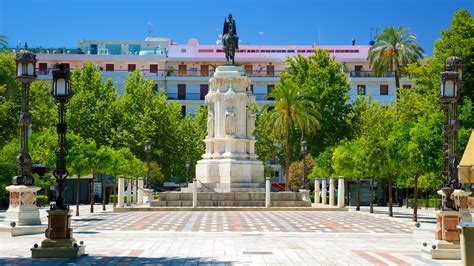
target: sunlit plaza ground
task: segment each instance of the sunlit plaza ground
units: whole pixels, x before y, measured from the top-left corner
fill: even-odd
[[[243,264],[344,265],[459,265],[459,261],[435,261],[424,255],[421,251],[424,242],[431,246],[434,241],[435,214],[433,209],[419,209],[419,220],[421,225],[418,229],[411,220],[412,209],[395,207],[394,218],[387,217],[387,207],[375,207],[375,214],[370,214],[365,206],[359,213],[350,207],[348,212],[328,211],[311,211],[259,212],[255,211],[169,212],[163,211],[114,213],[109,205],[104,213],[98,204],[93,214],[89,213],[90,206],[81,206],[81,216],[72,218],[72,225],[76,240],[85,242],[87,255],[76,259],[31,259],[31,247],[45,238],[43,234],[15,237],[11,237],[9,233],[0,232],[0,264],[40,264],[49,265],[69,263],[84,264],[141,264],[145,263],[169,265]],[[45,209],[40,209],[43,223],[47,223]]]

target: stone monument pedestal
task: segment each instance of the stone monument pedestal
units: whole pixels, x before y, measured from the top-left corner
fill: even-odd
[[[42,225],[36,203],[36,194],[41,188],[36,186],[14,185],[10,185],[5,188],[10,192],[10,198],[9,207],[5,214],[5,222],[1,227],[2,231],[10,231],[13,236],[25,235],[42,233],[46,230],[46,225]]]
[[[250,89],[250,81],[241,66],[230,65],[218,66],[210,82],[210,89],[205,98],[208,105],[208,117],[207,128],[208,134],[204,140],[206,148],[206,152],[196,166],[196,178],[203,186],[216,192],[242,192],[247,191],[264,192],[264,167],[263,162],[259,161],[255,152],[255,138],[253,134],[255,127],[255,115],[254,111],[255,97]]]
[[[73,237],[73,231],[70,227],[71,223],[70,219],[72,214],[72,210],[64,210],[58,209],[56,210],[48,210],[48,228],[45,233],[46,239],[41,242],[41,247],[33,247],[31,250],[32,254],[32,258],[76,258],[84,254],[85,250],[85,246],[77,244],[75,239]]]

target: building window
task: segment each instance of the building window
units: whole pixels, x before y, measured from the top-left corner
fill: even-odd
[[[387,95],[389,94],[389,90],[388,85],[380,85],[380,95]]]
[[[156,64],[150,64],[150,73],[158,73],[158,65]]]
[[[207,95],[209,86],[208,84],[201,84],[200,87],[200,100],[204,100],[206,95]]]
[[[181,106],[181,111],[182,117],[185,117],[186,115],[186,106],[184,105]]]
[[[206,77],[204,76],[209,76],[209,65],[201,65],[200,68],[200,75]]]
[[[409,84],[404,84],[403,87],[403,89],[411,89],[412,86]]]
[[[47,75],[48,73],[47,67],[47,63],[39,63],[39,74],[42,75]]]
[[[254,85],[252,84],[251,83],[250,88],[250,89],[253,94],[254,90]]]
[[[179,75],[182,76],[186,76],[187,72],[186,65],[184,64],[180,64],[179,67],[178,72],[179,70]]]
[[[267,76],[274,76],[274,65],[267,65],[266,68]]]
[[[185,100],[186,98],[186,84],[178,84],[178,100]]]
[[[136,69],[136,64],[128,64],[128,71],[131,72],[135,71]]]
[[[113,72],[114,70],[114,64],[106,64],[106,71],[109,72]]]
[[[252,76],[253,70],[253,66],[251,65],[245,65],[245,72],[247,76]]]
[[[357,94],[360,95],[366,95],[366,85],[358,85],[357,88]]]
[[[267,96],[270,94],[274,87],[274,84],[271,84],[267,85]],[[274,99],[273,97],[269,97],[266,99],[270,100],[274,100]]]

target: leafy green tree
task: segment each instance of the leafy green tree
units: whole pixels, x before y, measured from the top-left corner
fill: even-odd
[[[409,32],[407,28],[403,26],[396,28],[392,26],[385,28],[383,32],[375,37],[375,44],[370,47],[369,52],[368,59],[373,70],[376,75],[383,75],[393,71],[395,74],[395,79],[396,87],[400,88],[400,82],[399,80],[401,76],[403,67],[408,64],[416,61],[423,57],[423,50],[416,42],[416,35]]]
[[[31,98],[30,105],[30,110],[32,117],[32,121],[31,126],[33,132],[39,132],[43,130],[51,128],[57,124],[57,108],[54,99],[51,95],[51,85],[49,82],[41,81],[36,81],[31,84],[30,91]]]
[[[124,165],[126,164],[126,160],[124,155],[126,152],[130,152],[125,148],[123,148],[119,150],[112,150],[111,153],[111,159],[109,169],[109,173],[113,175],[114,176],[113,199],[113,203],[114,209],[116,206],[116,194],[117,188],[116,186],[117,180],[119,176],[124,174]]]
[[[348,93],[350,89],[349,81],[345,74],[340,70],[344,67],[338,62],[336,62],[334,57],[331,57],[328,51],[316,49],[314,55],[307,57],[299,55],[287,58],[285,69],[280,78],[283,81],[289,80],[295,83],[296,87],[306,91],[311,95],[311,101],[314,102],[314,107],[320,115],[318,119],[320,125],[320,129],[317,133],[306,136],[308,144],[309,153],[316,156],[323,151],[329,146],[334,146],[338,144],[340,140],[349,137],[351,131],[349,122],[347,117],[351,110]],[[292,150],[297,153],[299,149],[299,143],[294,143],[295,146]]]
[[[297,130],[300,134],[301,138],[304,138],[305,134],[312,133],[316,131],[320,126],[319,120],[320,116],[315,104],[311,99],[311,92],[297,86],[297,84],[289,80],[284,80],[277,83],[274,88],[267,97],[275,99],[274,109],[268,112],[263,119],[264,126],[271,129],[273,136],[278,139],[284,139],[286,160],[285,161],[285,172],[288,180],[289,169],[291,162],[291,158],[292,130]]]
[[[0,196],[7,196],[8,194],[5,188],[6,186],[11,185],[12,181],[12,177],[16,175],[16,157],[19,152],[20,143],[18,138],[13,138],[6,144],[0,150]]]
[[[312,170],[310,173],[309,178],[311,179],[324,178],[324,179],[328,178],[334,174],[335,172],[333,167],[335,162],[333,159],[333,154],[334,148],[330,146],[329,146],[322,152],[319,155],[314,161],[314,165]]]
[[[467,96],[474,102],[474,90],[472,89],[474,86],[474,20],[469,11],[464,9],[456,12],[451,22],[450,28],[446,30],[442,30],[441,33],[442,38],[435,41],[434,57],[440,67],[448,57],[454,55],[463,58],[464,67],[463,74],[464,85],[460,93],[461,97]]]
[[[299,161],[294,161],[290,166],[288,182],[291,190],[296,190],[302,187],[303,187],[303,160],[297,160]],[[314,165],[314,159],[309,153],[305,158],[306,168],[306,173],[308,177],[310,172],[312,172]]]
[[[76,135],[69,134],[67,140],[68,149],[67,164],[67,168],[71,176],[72,175],[77,175],[77,183],[76,190],[77,188],[76,199],[76,216],[79,216],[80,190],[80,177],[90,173],[93,171],[93,162],[94,162],[97,150],[95,142],[91,141],[85,141],[80,137]]]
[[[152,186],[161,186],[165,180],[165,177],[161,170],[161,169],[157,163],[155,162],[151,162],[150,165],[149,176],[150,174],[150,182]]]
[[[18,119],[19,119],[18,113],[20,109],[20,84],[16,81],[15,76],[16,67],[13,53],[0,53],[0,146],[6,145],[12,138],[19,135]]]

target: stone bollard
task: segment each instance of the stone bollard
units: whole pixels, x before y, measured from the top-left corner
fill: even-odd
[[[315,179],[314,192],[314,202],[315,204],[319,204],[320,202],[321,193],[320,184],[320,179]]]
[[[334,178],[331,177],[329,180],[329,205],[331,206],[335,206],[335,189]]]
[[[125,207],[124,206],[124,197],[125,185],[125,181],[123,176],[121,176],[120,178],[119,176],[118,191],[118,206],[121,208]]]
[[[127,179],[127,206],[131,206],[131,200],[132,184],[131,179]]]
[[[265,183],[265,207],[267,208],[271,207],[271,189],[270,178],[267,177]]]
[[[142,205],[143,203],[143,196],[144,180],[141,178],[139,178],[138,181],[138,190],[137,194],[138,194],[137,196],[138,200],[137,204]]]
[[[138,188],[137,190],[138,180],[136,179],[131,181],[133,185],[132,184],[133,194],[132,192],[133,196],[133,200],[132,203],[135,204],[137,204],[138,200]]]
[[[338,208],[344,208],[345,206],[345,184],[344,179],[341,175],[338,180],[338,198],[337,200],[338,204]]]
[[[192,203],[193,208],[197,208],[198,204],[198,200],[197,195],[198,197],[197,190],[197,180],[195,177],[193,180],[193,188],[192,192],[193,204]]]
[[[327,181],[326,179],[322,179],[322,204],[325,205],[326,205],[327,187],[325,186],[327,185]]]

